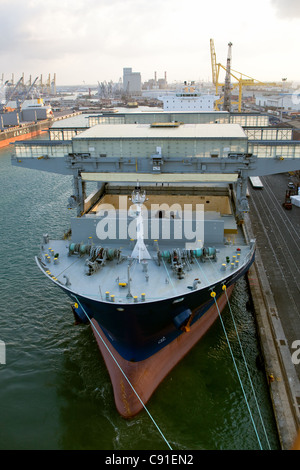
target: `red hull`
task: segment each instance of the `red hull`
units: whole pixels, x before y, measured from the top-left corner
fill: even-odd
[[[21,140],[25,140],[30,139],[39,135],[47,131],[50,124],[47,127],[41,128],[37,130],[24,133],[25,134],[13,135],[5,139],[0,140],[0,148],[10,145],[10,143]],[[20,132],[22,128],[18,128],[13,132],[16,133]],[[1,133],[0,136],[1,138]]]
[[[218,312],[215,303],[197,322],[190,327],[190,331],[182,334],[175,340],[154,355],[147,359],[139,362],[131,362],[123,359],[107,340],[99,325],[95,320],[91,320],[93,324],[93,331],[110,376],[113,388],[116,407],[119,413],[125,418],[129,418],[139,413],[143,408],[143,404],[147,403],[153,393],[162,381],[168,374],[204,335],[212,325],[218,317]],[[227,301],[226,295],[222,294],[218,301],[218,307],[221,312],[226,305]],[[136,395],[121,371],[121,368],[132,385],[140,399],[140,401]],[[233,286],[227,289],[228,298],[232,294]],[[111,352],[110,354],[102,342],[101,337]],[[120,368],[116,364],[111,355],[112,354],[118,363]]]

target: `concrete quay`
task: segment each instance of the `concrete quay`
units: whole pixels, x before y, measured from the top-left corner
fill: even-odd
[[[283,208],[282,204],[290,177],[286,174],[281,174],[261,178],[265,187],[261,190],[249,188],[249,196],[250,213],[246,215],[245,225],[250,237],[256,238],[257,244],[256,261],[247,274],[257,321],[258,332],[265,363],[265,368],[282,450],[289,450],[295,447],[300,428],[300,366],[295,359],[295,341],[300,340],[300,247],[300,208],[293,206],[292,211],[287,211]]]

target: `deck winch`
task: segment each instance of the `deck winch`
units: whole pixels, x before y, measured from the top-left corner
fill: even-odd
[[[167,250],[161,251],[158,250],[157,255],[158,264],[160,265],[162,261],[166,260],[168,262],[172,265],[172,269],[175,273],[179,279],[184,279],[185,273],[185,268],[190,271],[192,269],[191,266],[197,258],[202,262],[209,260],[217,261],[217,251],[215,247],[203,247],[192,250],[182,249]]]
[[[91,275],[98,271],[102,267],[104,266],[107,260],[117,259],[119,263],[121,259],[121,250],[118,249],[106,248],[99,245],[95,245],[80,243],[70,243],[69,248],[69,256],[74,255],[82,256],[89,255],[89,257],[86,261],[86,274]]]

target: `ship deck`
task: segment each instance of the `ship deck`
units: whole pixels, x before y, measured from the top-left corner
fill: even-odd
[[[223,185],[213,189],[207,187],[197,188],[171,186],[171,188],[148,186],[147,195],[143,200],[147,218],[136,222],[135,237],[131,238],[129,227],[137,216],[134,194],[129,198],[132,189],[126,185],[108,186],[105,191],[99,190],[88,198],[85,214],[71,219],[71,240],[49,240],[49,236],[44,236],[40,255],[37,259],[38,265],[51,280],[70,292],[98,301],[127,305],[133,303],[160,301],[169,298],[178,298],[194,290],[212,288],[216,284],[226,279],[246,265],[253,253],[253,243],[248,243],[242,226],[237,225],[228,188]],[[202,235],[196,238],[197,243],[190,246],[185,224],[194,220],[199,207],[202,211]],[[104,239],[99,236],[99,225],[109,223],[106,210],[114,212],[113,222],[117,222],[116,236]],[[139,237],[137,226],[143,224],[143,245],[142,252],[138,246]],[[186,206],[187,202],[191,208],[189,217],[179,211]],[[180,238],[174,227],[177,222],[182,222]],[[124,219],[126,231],[125,239],[120,234]],[[157,228],[160,223],[159,236],[152,237],[153,229]],[[166,225],[170,233],[167,237],[163,236]]]
[[[42,246],[39,265],[46,275],[54,281],[72,291],[73,293],[97,300],[126,304],[137,302],[159,301],[168,297],[177,297],[197,289],[207,288],[224,279],[224,283],[228,275],[246,264],[251,254],[251,248],[240,235],[235,237],[235,242],[216,246],[216,259],[209,258],[204,261],[198,258],[193,258],[191,262],[184,263],[184,275],[180,279],[168,259],[162,259],[159,266],[157,259],[157,252],[154,246],[146,245],[151,259],[141,261],[131,258],[133,245],[123,246],[120,259],[107,260],[99,270],[91,275],[86,275],[87,269],[86,262],[89,257],[85,255],[69,255],[69,242],[65,240],[51,240]],[[179,248],[174,243],[169,245],[169,250]],[[194,284],[196,278],[200,281]],[[58,253],[58,259],[54,259]]]

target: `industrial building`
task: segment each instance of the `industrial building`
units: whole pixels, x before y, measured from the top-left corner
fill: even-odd
[[[300,93],[296,91],[293,93],[285,93],[274,95],[265,95],[261,94],[256,96],[256,105],[261,107],[270,108],[282,109],[286,111],[291,111],[300,112]]]
[[[80,146],[80,152],[85,152],[90,155],[99,155],[102,165],[117,154],[119,158],[132,158],[132,165],[135,165],[136,158],[160,154],[164,157],[179,157],[203,155],[207,158],[218,157],[216,161],[227,156],[229,140],[234,137],[235,142],[230,142],[231,150],[236,143],[235,152],[252,154],[273,161],[273,165],[281,165],[285,159],[300,158],[300,148],[299,141],[293,140],[292,128],[277,128],[269,125],[269,116],[256,113],[231,113],[220,111],[218,112],[160,112],[148,113],[140,112],[96,114],[80,115],[54,123],[49,130],[50,141],[21,142],[16,145],[16,154],[35,157],[43,155],[52,156],[62,156],[74,152],[74,147]],[[226,129],[230,129],[235,132],[233,136],[226,134]],[[211,139],[213,145],[208,144]]]
[[[179,158],[195,154],[209,157],[211,156],[222,157],[227,156],[229,146],[232,152],[240,153],[247,152],[247,137],[239,125],[231,124],[217,125],[201,125],[191,124],[167,126],[140,124],[126,126],[122,125],[102,125],[94,126],[73,138],[73,152],[78,153],[87,153],[101,157],[140,158],[144,159],[146,155],[164,154],[164,158],[172,157]]]
[[[138,112],[99,113],[81,114],[67,119],[63,121],[54,122],[49,130],[50,140],[64,141],[70,140],[75,136],[93,126],[100,124],[150,124],[154,122],[166,123],[179,122],[187,124],[212,124],[214,123],[223,124],[235,123],[252,130],[253,135],[255,128],[266,127],[269,125],[269,116],[259,114],[241,113],[235,114],[222,111],[206,112],[185,112],[181,111],[175,112],[164,112],[160,111],[152,112]]]
[[[123,89],[126,94],[133,95],[141,95],[142,84],[141,80],[141,76],[140,72],[134,72],[133,73],[132,68],[123,68]]]

